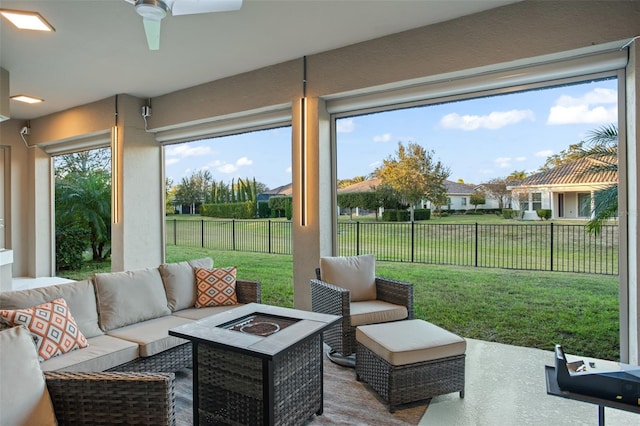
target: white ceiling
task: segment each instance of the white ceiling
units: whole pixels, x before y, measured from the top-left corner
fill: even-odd
[[[157,96],[191,86],[370,39],[447,20],[512,3],[516,0],[245,0],[240,11],[169,17],[162,21],[160,51],[148,51],[141,18],[132,5],[122,0],[76,0],[12,1],[0,0],[0,8],[40,12],[57,31],[50,33],[19,31],[4,19],[0,19],[0,66],[10,72],[10,95],[27,94],[45,99],[44,103],[32,105],[11,101],[11,118],[31,119],[122,93],[144,98]]]

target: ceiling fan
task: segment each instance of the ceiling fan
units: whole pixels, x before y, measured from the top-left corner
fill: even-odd
[[[142,17],[148,45],[150,50],[158,50],[160,42],[160,28],[162,19],[166,17],[169,12],[174,16],[238,10],[242,5],[242,0],[124,0],[134,5],[138,14]]]

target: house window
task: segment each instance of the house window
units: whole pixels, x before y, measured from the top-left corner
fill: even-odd
[[[591,197],[589,193],[578,193],[578,206],[579,212],[578,217],[591,217]]]
[[[542,193],[533,193],[532,196],[533,206],[533,210],[535,211],[541,209],[542,209]]]
[[[461,200],[461,204],[462,206],[466,206],[467,204],[467,199],[466,197],[462,197]]]

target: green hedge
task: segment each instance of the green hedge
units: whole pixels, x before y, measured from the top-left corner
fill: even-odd
[[[267,201],[259,201],[257,204],[258,217],[261,218],[269,218],[271,215],[271,210]]]
[[[415,209],[414,212],[414,219],[415,221],[422,220],[430,220],[431,216],[431,210],[429,209]]]
[[[242,219],[254,219],[256,216],[256,204],[253,200],[241,203],[226,203],[204,204],[201,209],[201,215],[210,217]]]
[[[504,208],[506,209],[502,209],[502,214],[505,219],[512,219],[517,217],[518,213],[519,212],[512,210],[514,209],[508,209]]]
[[[81,269],[83,261],[83,254],[88,245],[88,240],[90,236],[90,230],[77,225],[73,224],[68,226],[61,225],[57,225],[56,233],[55,237],[56,241],[56,266],[57,270],[77,270]]]
[[[549,209],[537,209],[536,212],[539,218],[544,219],[542,220],[547,220],[551,219],[551,210]]]

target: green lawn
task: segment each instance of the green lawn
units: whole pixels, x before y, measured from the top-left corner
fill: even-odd
[[[614,276],[552,272],[543,272],[386,262],[377,261],[378,275],[414,283],[415,316],[430,321],[465,337],[514,345],[552,350],[555,344],[563,344],[568,352],[588,356],[613,360],[619,360],[619,332],[618,281]],[[208,256],[212,257],[216,266],[238,265],[238,278],[255,279],[262,281],[263,303],[289,307],[293,306],[292,256],[232,251],[220,251],[198,248],[167,246],[167,262],[174,262]],[[108,272],[109,264],[90,264],[81,271],[60,273],[61,276],[79,280],[86,278],[96,271]]]

